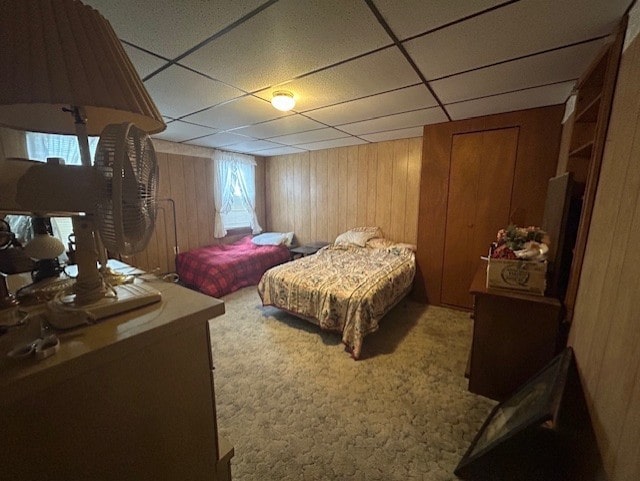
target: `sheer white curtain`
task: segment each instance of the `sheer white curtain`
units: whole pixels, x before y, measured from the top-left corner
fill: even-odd
[[[251,216],[250,225],[253,234],[261,233],[262,229],[258,221],[255,209],[255,161],[253,159],[249,162],[243,160],[237,161],[238,182],[244,207]],[[250,183],[248,179],[254,180]]]
[[[234,162],[234,154],[216,150],[213,157],[214,163],[214,205],[215,209],[214,226],[214,237],[219,238],[224,237],[227,233],[223,221],[222,214],[229,212],[231,206],[233,190],[232,183],[232,177]]]
[[[235,198],[239,196],[243,209],[248,213],[249,223],[253,233],[259,233],[262,229],[258,222],[255,210],[255,160],[252,156],[222,151],[215,151],[213,156],[214,164],[214,194],[215,216],[214,222],[215,226],[214,234],[216,238],[224,237],[227,233],[223,217],[230,212]]]

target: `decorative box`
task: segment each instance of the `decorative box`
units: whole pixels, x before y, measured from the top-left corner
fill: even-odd
[[[497,259],[490,257],[488,261],[487,270],[487,288],[507,289],[524,293],[543,296],[546,289],[546,281],[547,261],[536,261]]]

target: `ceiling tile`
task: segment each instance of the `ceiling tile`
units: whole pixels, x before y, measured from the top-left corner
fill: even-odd
[[[504,2],[504,0],[475,0],[471,3],[467,0],[404,0],[400,3],[396,0],[375,0],[375,4],[397,37],[401,40],[424,32],[449,23]]]
[[[595,57],[603,44],[602,40],[547,53],[454,76],[431,83],[433,89],[444,104],[508,92],[515,90],[577,79]]]
[[[294,154],[298,153],[305,152],[305,150],[298,148],[290,146],[281,147],[263,150],[258,151],[254,152],[255,155],[267,157],[282,155]]]
[[[280,117],[291,115],[289,113],[276,110],[270,103],[252,96],[245,96],[245,97],[220,105],[193,115],[187,116],[185,120],[223,130],[232,129],[270,120]]]
[[[182,60],[184,64],[248,91],[253,91],[286,81],[298,76],[392,43],[364,2],[357,0],[325,0],[312,2],[296,0],[281,0],[256,16]]]
[[[371,119],[386,115],[435,106],[438,104],[424,84],[414,86],[396,90],[315,110],[306,112],[305,115],[329,125],[335,125]]]
[[[298,145],[296,147],[307,150],[316,150],[325,149],[355,145],[363,144],[368,143],[364,140],[360,139],[356,137],[345,137],[345,138],[329,140]]]
[[[420,126],[447,121],[447,117],[440,107],[434,107],[420,110],[387,116],[376,119],[353,123],[339,126],[340,129],[354,135],[359,135]]]
[[[153,135],[153,137],[176,142],[179,142],[216,133],[217,130],[206,127],[191,124],[179,121],[178,120],[167,123],[167,129],[161,133]]]
[[[241,135],[223,132],[196,139],[187,142],[185,143],[190,144],[207,147],[222,147],[249,141],[253,139]]]
[[[522,0],[493,11],[407,42],[403,44],[422,72],[429,80],[502,61],[592,38],[610,33],[627,5],[629,0],[570,0],[558,1],[536,0]]]
[[[210,147],[277,151],[288,146],[263,147],[257,140],[296,142],[296,148],[322,148],[411,135],[428,123],[445,121],[444,113],[407,60],[390,39],[367,5],[375,5],[412,57],[456,118],[558,102],[573,79],[579,78],[604,41],[585,42],[612,33],[632,0],[312,0],[187,0],[176,2],[149,0],[86,0],[110,20],[141,78],[165,67],[167,59],[179,60],[144,83],[170,126],[156,137]],[[294,110],[283,114],[268,104],[275,89],[291,89],[298,103]],[[190,67],[203,68],[201,76]],[[200,50],[185,54],[204,42]]]
[[[270,148],[283,147],[276,143],[263,140],[249,140],[236,144],[227,145],[227,149],[239,152],[254,152],[260,150],[264,150]]]
[[[296,114],[265,122],[247,127],[240,128],[233,131],[234,132],[262,139],[273,137],[286,135],[316,129],[323,128],[324,125],[301,115]]]
[[[420,79],[397,48],[391,47],[287,83],[276,88],[267,89],[257,93],[256,95],[267,100],[271,99],[273,91],[281,89],[291,90],[297,100],[295,110],[301,112],[356,99],[420,83]]]
[[[147,81],[145,85],[162,114],[176,118],[207,107],[244,95],[242,91],[205,77],[178,66],[173,65]]]
[[[366,140],[372,142],[381,142],[385,141],[409,138],[418,137],[423,137],[423,126],[404,129],[393,130],[371,134],[362,135],[361,137]]]
[[[565,82],[556,84],[524,90],[447,105],[446,108],[450,115],[454,120],[463,119],[480,116],[526,109],[564,103],[573,89],[575,82]]]
[[[282,144],[293,145],[302,144],[312,142],[335,139],[348,136],[348,134],[332,128],[325,128],[299,133],[276,137],[269,139]]]
[[[215,0],[215,2],[198,0],[164,1],[150,0],[84,0],[84,2],[97,9],[111,24],[119,38],[169,58],[174,58],[231,24],[261,5],[266,0]]]
[[[124,44],[122,44],[125,51],[131,60],[139,76],[143,78],[167,63],[166,60],[160,58],[154,55],[149,54],[137,48]]]

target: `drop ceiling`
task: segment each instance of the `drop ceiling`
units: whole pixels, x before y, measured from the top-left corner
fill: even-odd
[[[611,34],[633,0],[193,0],[87,0],[109,20],[166,121],[167,129],[154,137],[169,141],[267,156],[420,136],[424,125],[508,111],[564,103],[581,75]],[[289,89],[297,99],[294,110],[283,114],[268,103],[274,90]]]

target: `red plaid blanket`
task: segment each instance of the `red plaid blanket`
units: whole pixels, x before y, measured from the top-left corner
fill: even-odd
[[[176,258],[176,270],[182,283],[213,297],[220,297],[235,291],[243,287],[257,284],[266,270],[289,260],[290,256],[288,248],[284,246],[259,246],[251,243],[251,236],[247,236],[233,244],[207,246],[183,253],[179,253]]]

